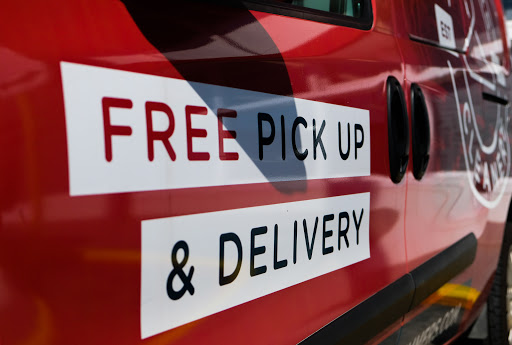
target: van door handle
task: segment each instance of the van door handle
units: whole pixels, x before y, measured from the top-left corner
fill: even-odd
[[[421,180],[425,173],[429,163],[430,135],[430,129],[428,111],[423,93],[419,85],[413,83],[411,86],[411,114],[412,136],[413,174],[417,180]]]
[[[403,90],[400,84],[396,78],[390,76],[387,80],[387,99],[388,121],[388,138],[389,154],[390,174],[391,180],[395,183],[399,183],[402,179],[406,172],[409,159],[409,130],[408,119]]]

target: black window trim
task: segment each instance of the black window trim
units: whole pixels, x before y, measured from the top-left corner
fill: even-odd
[[[330,24],[354,28],[362,30],[370,30],[373,25],[373,14],[371,4],[371,0],[364,0],[361,17],[357,18],[340,14],[313,9],[301,7],[282,2],[280,2],[269,0],[243,0],[243,3],[248,9],[258,11],[292,17]]]

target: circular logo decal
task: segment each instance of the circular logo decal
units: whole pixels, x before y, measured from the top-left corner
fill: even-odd
[[[507,179],[510,171],[510,143],[508,135],[509,115],[509,106],[506,98],[500,94],[500,87],[506,90],[506,80],[497,56],[492,52],[485,51],[480,37],[491,36],[489,40],[494,42],[498,40],[491,17],[488,12],[489,6],[481,6],[484,35],[479,35],[478,30],[470,30],[470,34],[466,39],[466,45],[473,44],[470,49],[471,55],[477,63],[482,65],[478,73],[471,68],[466,55],[461,55],[464,62],[464,68],[456,72],[448,60],[457,108],[460,129],[465,162],[470,186],[477,200],[485,207],[492,208],[498,204],[505,191]],[[471,23],[471,27],[475,28],[475,11],[471,11]],[[475,82],[482,86],[474,88]],[[470,8],[474,9],[472,1]]]

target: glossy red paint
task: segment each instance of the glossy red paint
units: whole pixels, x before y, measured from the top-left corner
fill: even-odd
[[[507,219],[510,196],[509,187],[504,192],[501,201],[490,209],[474,199],[468,180],[464,154],[459,137],[462,124],[458,120],[457,107],[462,110],[462,98],[469,97],[482,121],[479,125],[486,138],[491,138],[495,127],[487,128],[482,124],[495,124],[497,115],[496,108],[487,109],[488,103],[480,97],[485,87],[461,71],[472,69],[489,79],[489,71],[485,66],[493,53],[499,62],[498,67],[509,85],[510,75],[510,56],[508,48],[504,42],[503,16],[494,6],[501,8],[500,2],[488,2],[490,17],[486,19],[479,9],[480,3],[461,0],[452,2],[450,7],[443,6],[452,14],[455,25],[456,49],[469,54],[457,54],[420,42],[411,40],[410,35],[428,40],[434,39],[437,34],[435,16],[425,16],[422,1],[403,1],[403,13],[406,20],[399,23],[397,33],[399,44],[405,60],[406,92],[409,96],[411,83],[416,83],[424,90],[431,126],[431,151],[429,168],[421,181],[416,180],[410,170],[407,176],[407,195],[406,244],[409,269],[413,269],[467,234],[473,232],[478,240],[477,256],[472,267],[455,279],[455,283],[469,286],[482,293],[473,310],[466,310],[460,330],[464,330],[474,321],[487,297],[489,282],[493,277],[503,236],[504,224]],[[510,98],[510,88],[502,88],[497,84],[497,94]],[[410,321],[420,312],[415,309],[405,319]],[[403,336],[399,344],[406,344],[412,340]],[[463,87],[465,78],[469,79],[468,91]],[[487,25],[493,28],[492,39],[489,33]],[[481,43],[485,48],[485,55],[481,54]],[[491,145],[491,140],[487,139],[484,145]],[[417,9],[410,13],[408,8]],[[459,89],[454,89],[455,82]],[[417,309],[428,307],[424,305]]]
[[[455,59],[446,51],[409,40],[411,30],[401,18],[417,19],[407,1],[373,1],[374,24],[368,31],[254,11],[250,12],[243,26],[234,21],[230,46],[213,58],[201,50],[208,42],[196,41],[197,53],[174,46],[167,51],[160,40],[149,41],[123,3],[114,0],[66,2],[58,0],[43,2],[6,3],[0,17],[0,137],[0,185],[0,343],[5,344],[228,344],[293,344],[302,340],[472,231],[480,241],[476,263],[456,281],[483,291],[495,267],[511,193],[507,191],[498,207],[490,210],[477,203],[469,190],[459,139],[452,84],[446,61]],[[65,117],[59,62],[70,62],[248,89],[370,110],[371,176],[85,196],[70,197]],[[361,262],[149,338],[140,340],[141,224],[143,220],[361,193],[370,192],[370,238],[371,258]],[[422,182],[413,179],[411,166],[400,185],[389,180],[386,80],[392,75],[402,83],[409,104],[410,83],[418,83],[425,92],[432,125],[431,163]],[[245,56],[237,50],[251,34],[262,35],[263,31],[275,46],[257,47]],[[248,72],[247,65],[263,70],[274,63],[289,80],[267,80],[268,75]],[[241,79],[216,78],[215,69],[241,74]],[[464,25],[457,33],[457,49],[468,30]],[[397,330],[402,325],[396,321],[379,339]],[[507,49],[496,52],[504,62],[510,59]],[[463,2],[452,0],[457,11],[463,11]],[[147,16],[158,16],[157,8],[148,8]],[[195,18],[183,16],[179,26]],[[453,67],[462,68],[460,57]],[[156,41],[165,48],[156,49]]]

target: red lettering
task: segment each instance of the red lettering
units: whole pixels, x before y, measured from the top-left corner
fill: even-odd
[[[127,126],[116,126],[111,124],[110,119],[110,108],[120,108],[131,109],[133,105],[131,99],[122,99],[118,98],[102,97],[102,103],[104,130],[105,152],[105,157],[108,162],[112,161],[113,157],[112,148],[112,135],[125,136],[129,136],[133,133],[131,127]]]
[[[219,143],[219,156],[220,160],[238,160],[240,155],[236,152],[224,152],[224,139],[236,139],[236,132],[229,130],[223,130],[223,123],[222,118],[224,117],[233,118],[237,118],[237,113],[235,110],[219,108],[217,112],[218,123]]]
[[[192,114],[197,115],[207,115],[207,108],[205,107],[187,105],[185,108],[186,118],[187,142],[187,147],[188,159],[192,161],[202,161],[200,160],[206,161],[210,159],[210,156],[208,152],[194,152],[192,146],[192,138],[207,138],[207,130],[203,129],[192,128],[191,117]]]
[[[172,135],[174,131],[175,127],[175,122],[173,113],[171,109],[167,104],[158,102],[151,102],[149,101],[145,103],[147,131],[148,155],[148,159],[153,162],[154,158],[154,142],[158,140],[162,142],[168,154],[172,161],[176,161],[176,154],[171,145],[169,139]],[[169,120],[169,124],[168,128],[164,131],[153,131],[153,126],[152,111],[157,111],[166,114]]]

